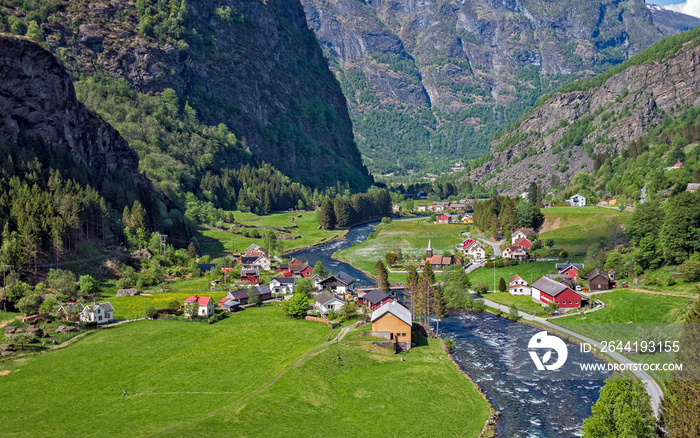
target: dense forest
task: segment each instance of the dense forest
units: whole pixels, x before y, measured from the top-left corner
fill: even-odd
[[[385,189],[372,189],[367,193],[355,194],[351,196],[338,196],[333,199],[327,198],[323,200],[319,213],[319,226],[325,229],[342,228],[349,227],[368,220],[386,217],[390,215],[392,206],[390,193]]]
[[[488,200],[476,203],[473,216],[474,224],[485,233],[495,238],[503,235],[506,241],[510,241],[510,235],[518,228],[525,228],[538,229],[544,222],[544,215],[541,210],[542,198],[539,187],[534,183],[530,187],[527,198],[521,199],[502,196],[493,197]]]

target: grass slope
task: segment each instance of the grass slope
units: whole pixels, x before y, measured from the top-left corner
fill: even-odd
[[[0,378],[0,416],[4,437],[38,437],[103,436],[106,430],[112,436],[349,436],[476,436],[488,415],[488,406],[475,389],[458,371],[434,341],[397,357],[341,345],[319,350],[329,332],[327,325],[284,318],[278,306],[248,309],[212,325],[165,321],[142,321],[102,330],[58,351],[0,363],[0,367],[11,372]],[[134,394],[122,396],[123,389]]]
[[[496,287],[502,276],[508,284],[509,279],[518,274],[530,284],[538,279],[548,273],[553,274],[557,272],[555,266],[557,261],[541,262],[524,263],[519,265],[499,268],[495,268]],[[468,275],[472,284],[482,283],[486,284],[490,291],[494,289],[494,268],[479,268]],[[582,257],[574,257],[567,259],[573,262],[579,262]]]
[[[257,227],[284,227],[293,225],[289,217],[296,217],[294,222],[299,227],[291,232],[292,236],[301,236],[297,239],[284,241],[284,250],[289,251],[317,244],[340,236],[344,236],[347,230],[334,230],[330,231],[318,229],[318,222],[316,212],[292,213],[279,213],[261,216],[250,213],[234,212],[236,222]],[[234,238],[236,251],[240,252],[253,243],[264,246],[265,244],[262,238],[255,239],[236,234],[200,227],[198,231],[200,240],[203,244],[205,254],[216,255],[234,250]],[[261,235],[268,230],[258,229]]]
[[[615,229],[619,229],[631,217],[630,213],[604,208],[594,207],[554,207],[543,209],[546,220],[543,231],[539,236],[542,241],[553,239],[557,248],[583,248],[598,240],[604,239],[612,234]]]

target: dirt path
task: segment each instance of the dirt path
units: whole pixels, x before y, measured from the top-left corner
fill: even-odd
[[[694,299],[695,297],[691,295],[687,294],[680,294],[668,292],[664,292],[652,291],[643,289],[629,288],[630,291],[649,294],[670,296],[687,298]]]
[[[289,372],[303,365],[309,359],[321,353],[332,344],[340,342],[354,325],[341,329],[337,336],[331,340],[312,348],[299,356],[296,361],[283,369],[268,383],[257,389],[244,395],[231,403],[220,407],[210,412],[194,421],[190,421],[155,433],[148,436],[161,436],[175,432],[184,428],[192,426],[195,423],[199,423],[214,416],[224,410],[232,408],[237,405],[236,413],[240,412],[246,405],[249,400],[268,390],[285,375]]]
[[[555,230],[561,227],[562,220],[562,216],[558,216],[553,223],[550,221],[545,217],[545,221],[543,224],[541,230],[540,228],[540,233],[542,233]]]

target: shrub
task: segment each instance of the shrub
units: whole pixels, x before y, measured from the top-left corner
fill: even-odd
[[[448,351],[452,351],[455,347],[456,346],[454,341],[451,339],[447,337],[445,337],[444,340],[444,344]]]
[[[683,280],[687,282],[691,282],[700,281],[700,261],[688,260],[680,265],[678,269],[680,276]]]
[[[486,307],[483,301],[483,300],[478,299],[480,300],[474,300],[473,307],[472,305],[472,310],[478,312],[482,312],[484,311]]]
[[[568,251],[564,250],[559,253],[559,257],[563,258],[567,258],[569,255]]]
[[[75,297],[78,286],[74,274],[70,271],[59,269],[50,269],[47,280],[48,285],[59,293],[66,295],[72,298]]]
[[[157,310],[152,306],[151,306],[147,308],[145,312],[145,316],[150,319],[154,319],[157,315]]]
[[[478,294],[484,294],[488,292],[488,287],[483,283],[479,283],[474,286],[474,291]]]

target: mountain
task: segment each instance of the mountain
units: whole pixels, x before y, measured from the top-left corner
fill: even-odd
[[[677,33],[700,24],[700,20],[680,14],[670,15],[647,7],[642,0],[621,1],[617,0],[587,1],[561,0],[436,0],[425,2],[405,0],[302,0],[308,21],[329,58],[350,106],[357,142],[369,168],[376,173],[407,171],[442,170],[451,162],[475,158],[487,151],[494,132],[519,119],[541,95],[577,78],[594,75],[622,62],[665,36]]]
[[[41,40],[66,65],[75,79],[84,80],[97,75],[115,79],[125,79],[135,92],[144,95],[174,90],[179,106],[195,112],[200,122],[211,127],[223,124],[236,135],[238,147],[230,157],[224,153],[214,154],[217,164],[212,167],[202,153],[205,163],[185,163],[185,167],[204,170],[219,171],[218,167],[234,167],[242,164],[238,149],[249,150],[257,163],[270,163],[297,181],[317,187],[334,186],[339,181],[355,190],[364,190],[372,183],[353,138],[352,126],[345,99],[312,32],[307,27],[302,7],[297,0],[262,2],[254,0],[226,1],[183,0],[173,1],[140,0],[80,1],[55,0],[50,2],[20,1],[1,1],[0,27],[12,32],[29,35]],[[141,157],[142,165],[161,166],[155,171],[144,169],[149,176],[168,172],[163,166],[182,165],[183,161],[175,152]],[[164,149],[168,145],[155,145],[157,139],[152,139],[154,148]]]
[[[647,4],[647,6],[651,12],[654,23],[655,23],[664,36],[671,36],[677,34],[680,29],[683,32],[691,30],[699,25],[700,25],[700,19],[689,15],[666,9],[657,5]]]
[[[665,39],[601,75],[569,84],[547,96],[519,122],[493,141],[489,155],[480,166],[469,171],[465,178],[512,194],[524,190],[533,181],[546,187],[552,185],[552,179],[564,183],[571,182],[578,173],[596,174],[604,163],[609,163],[608,170],[613,169],[617,157],[635,157],[654,147],[641,167],[648,170],[658,170],[655,185],[662,186],[660,181],[665,178],[663,168],[677,161],[673,156],[685,157],[681,149],[697,140],[699,131],[695,123],[700,105],[700,77],[697,73],[700,68],[700,27],[691,31]],[[625,169],[619,169],[617,182],[606,189],[614,192]],[[646,183],[646,178],[635,178],[637,192]],[[689,173],[685,183],[691,182]]]

